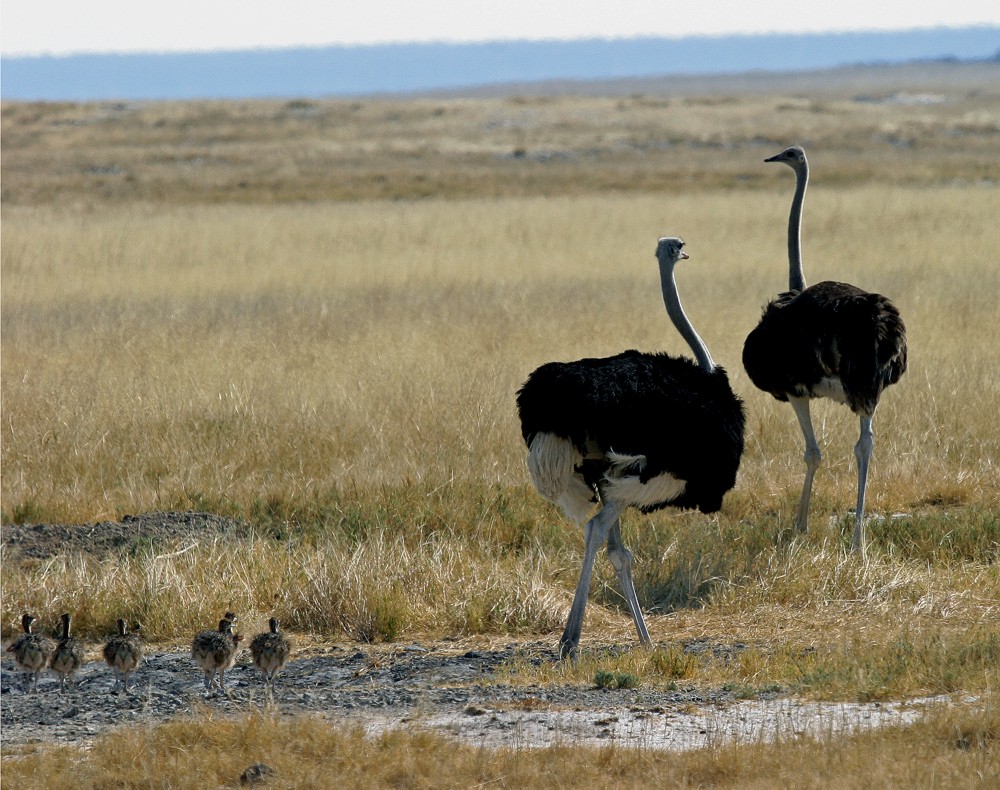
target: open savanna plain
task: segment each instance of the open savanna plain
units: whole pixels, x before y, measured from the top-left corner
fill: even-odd
[[[172,656],[231,608],[248,634],[274,614],[296,641],[294,660],[365,654],[371,678],[395,655],[476,656],[490,672],[441,681],[453,687],[502,682],[523,712],[550,712],[563,689],[594,690],[609,709],[677,696],[720,706],[771,699],[884,706],[934,698],[918,715],[863,733],[790,731],[718,741],[678,754],[654,746],[582,745],[570,733],[541,749],[526,741],[480,744],[419,725],[443,711],[413,703],[384,728],[361,728],[335,709],[299,714],[278,688],[266,706],[200,697],[191,663],[191,704],[169,716],[58,743],[33,721],[108,699],[110,676],[60,697],[51,681],[34,700],[12,688],[5,658],[3,780],[50,787],[207,787],[236,784],[241,769],[258,760],[274,768],[269,787],[430,787],[995,787],[1000,780],[1000,342],[1000,64],[854,69],[824,74],[580,86],[574,91],[349,100],[2,105],[2,626],[5,645],[28,610],[51,632],[65,610],[94,658],[119,616],[141,624],[148,654]],[[538,645],[556,646],[583,555],[580,530],[530,488],[513,395],[537,364],[636,349],[690,354],[664,314],[654,253],[659,235],[682,235],[691,257],[676,274],[687,313],[747,406],[746,447],[737,483],[718,514],[629,512],[622,523],[654,649],[640,650],[611,565],[599,556],[578,662],[560,662]],[[794,142],[806,146],[813,170],[802,229],[806,280],[840,279],[891,296],[907,322],[910,370],[883,398],[876,417],[866,557],[850,552],[858,422],[845,407],[819,401],[812,411],[823,452],[806,536],[790,528],[804,473],[802,438],[791,408],[754,389],[740,366],[742,344],[768,299],[787,286],[785,235],[793,174],[761,160]],[[198,512],[194,531],[124,529]],[[468,720],[505,715],[502,701],[465,709]],[[154,695],[140,669],[136,700]],[[57,536],[26,549],[33,533]]]

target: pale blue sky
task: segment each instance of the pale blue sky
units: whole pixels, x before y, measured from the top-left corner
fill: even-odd
[[[504,39],[710,35],[735,33],[882,30],[983,24],[1000,25],[1000,2],[977,0],[909,3],[850,0],[811,3],[806,0],[744,0],[740,2],[699,2],[670,0],[550,1],[546,0],[244,0],[178,0],[147,2],[132,0],[4,0],[0,9],[0,48],[5,56],[91,52],[179,51],[414,41],[474,41]]]

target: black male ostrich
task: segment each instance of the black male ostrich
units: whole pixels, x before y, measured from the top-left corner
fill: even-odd
[[[907,368],[907,348],[904,324],[898,310],[888,298],[842,282],[825,281],[806,288],[802,270],[800,234],[803,201],[808,181],[808,163],[802,147],[793,146],[764,161],[786,163],[796,172],[796,187],[788,223],[789,289],[766,306],[759,324],[745,340],[742,363],[755,386],[780,400],[791,402],[805,439],[806,476],[795,520],[797,531],[806,532],[812,481],[822,458],[810,418],[809,399],[825,397],[847,405],[860,419],[860,437],[853,450],[858,463],[858,488],[852,549],[866,551],[863,517],[867,476],[874,440],[871,423],[881,395],[885,388],[898,381]]]
[[[583,567],[560,645],[560,656],[576,654],[595,557],[599,546],[605,542],[642,644],[651,644],[632,582],[632,554],[622,543],[619,518],[628,505],[647,512],[668,506],[695,508],[707,513],[719,511],[724,494],[734,485],[743,448],[744,416],[742,401],[732,392],[725,369],[717,366],[682,309],[673,276],[676,262],[687,258],[681,238],[660,238],[657,249],[664,301],[669,316],[698,360],[632,350],[607,358],[547,363],[534,370],[516,396],[524,439],[529,448],[528,464],[533,484],[543,497],[560,505],[571,518],[583,523],[598,500],[602,508],[586,523]]]

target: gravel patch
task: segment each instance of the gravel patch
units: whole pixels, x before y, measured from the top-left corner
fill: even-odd
[[[666,691],[639,688],[607,690],[585,685],[524,686],[505,683],[501,668],[513,661],[557,662],[556,650],[543,643],[514,643],[497,650],[456,652],[447,644],[409,645],[379,652],[333,646],[320,654],[292,659],[278,678],[273,695],[267,691],[245,650],[236,666],[226,674],[227,692],[204,692],[203,676],[186,649],[150,653],[132,679],[129,694],[115,693],[112,672],[98,660],[83,666],[75,688],[61,694],[54,674],[41,677],[38,693],[24,693],[22,676],[6,658],[0,676],[0,726],[4,748],[38,742],[85,745],[100,734],[121,726],[153,725],[178,716],[237,715],[261,709],[288,715],[319,715],[336,726],[359,727],[374,733],[401,726],[422,727],[484,747],[534,748],[563,743],[682,750],[734,742],[760,742],[789,737],[833,736],[916,720],[926,706],[940,701],[929,699],[900,703],[818,703],[786,698],[738,700],[725,690],[685,689]]]

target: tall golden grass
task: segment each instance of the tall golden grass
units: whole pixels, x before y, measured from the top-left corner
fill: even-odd
[[[787,282],[782,233],[790,178],[778,189],[756,194],[676,191],[663,195],[485,201],[113,211],[85,215],[40,209],[8,210],[4,216],[3,275],[3,517],[87,520],[206,501],[248,512],[255,501],[276,496],[293,505],[330,490],[460,478],[519,486],[526,479],[512,394],[533,367],[545,360],[608,354],[629,347],[687,353],[661,306],[652,251],[658,234],[683,234],[693,258],[679,274],[682,297],[698,328],[748,404],[748,445],[736,494],[786,508],[802,474],[801,439],[789,409],[754,390],[740,368],[740,346],[765,301]],[[804,235],[808,279],[841,278],[893,296],[908,323],[911,370],[885,397],[877,418],[871,506],[877,511],[909,511],[935,501],[997,507],[994,460],[1000,456],[1000,431],[990,408],[1000,390],[999,354],[987,331],[997,318],[997,192],[986,188],[827,188],[809,197]],[[820,404],[816,422],[827,457],[817,483],[818,509],[847,506],[852,501],[855,420],[846,409]]]

